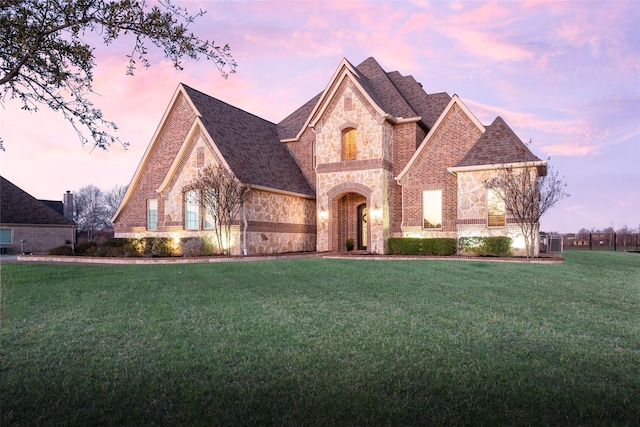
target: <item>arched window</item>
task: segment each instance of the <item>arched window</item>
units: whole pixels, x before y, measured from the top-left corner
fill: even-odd
[[[342,161],[352,160],[356,160],[357,156],[357,147],[356,143],[357,137],[357,130],[353,128],[348,128],[342,131]]]

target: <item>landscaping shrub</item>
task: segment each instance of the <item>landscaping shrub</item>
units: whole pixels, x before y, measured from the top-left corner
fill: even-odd
[[[204,243],[203,239],[199,237],[193,238],[185,238],[181,240],[182,255],[186,257],[191,257],[204,255]]]
[[[48,251],[49,255],[55,255],[70,256],[74,255],[72,247],[69,245],[63,245],[52,248]]]
[[[157,237],[148,237],[140,239],[142,242],[143,254],[144,256],[153,257],[168,257],[172,255],[171,242],[171,238]]]
[[[480,256],[507,256],[511,255],[511,249],[512,241],[511,237],[505,236],[494,236],[484,237],[477,236],[473,237],[464,237],[459,239],[460,252],[469,253]]]
[[[143,255],[143,246],[141,239],[125,238],[113,238],[104,242],[98,250],[98,256],[111,257],[138,257]]]
[[[390,238],[388,241],[388,253],[395,255],[454,255],[456,252],[456,240],[452,238]]]
[[[97,243],[93,241],[87,241],[83,242],[80,242],[75,245],[75,254],[78,255],[93,255],[96,253],[97,247]]]

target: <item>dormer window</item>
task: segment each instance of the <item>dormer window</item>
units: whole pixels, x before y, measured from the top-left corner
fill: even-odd
[[[342,160],[345,161],[352,160],[356,160],[357,156],[357,146],[356,142],[357,138],[357,130],[354,128],[347,128],[342,131]]]

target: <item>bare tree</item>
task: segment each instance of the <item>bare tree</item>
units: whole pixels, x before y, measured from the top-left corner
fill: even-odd
[[[95,147],[106,148],[119,139],[113,135],[117,125],[104,118],[100,109],[95,108],[87,97],[92,91],[93,73],[95,65],[92,34],[100,38],[105,45],[109,45],[124,35],[131,38],[133,46],[128,58],[127,73],[132,75],[137,65],[149,67],[147,42],[163,50],[165,57],[172,61],[174,68],[182,70],[182,58],[196,59],[203,57],[214,62],[223,76],[235,72],[236,65],[228,45],[220,46],[209,40],[202,40],[189,31],[190,24],[205,13],[202,9],[195,15],[188,14],[186,10],[173,4],[171,0],[97,0],[87,1],[65,0],[0,0],[0,104],[6,97],[19,100],[26,111],[37,111],[40,104],[62,114],[72,125],[83,144],[92,139]],[[4,148],[0,137],[0,149]]]
[[[126,193],[128,186],[115,185],[111,190],[104,192],[104,203],[106,211],[107,217],[106,221],[107,221],[109,228],[113,228],[113,224],[111,223],[111,219],[119,207]]]
[[[249,198],[250,194],[250,188],[242,183],[231,171],[223,167],[210,165],[199,171],[197,178],[193,184],[184,187],[183,191],[192,192],[197,199],[191,202],[199,202],[205,214],[212,220],[219,248],[223,254],[230,256],[231,236],[231,227],[236,219],[238,211]]]
[[[504,202],[505,208],[518,225],[525,241],[525,252],[527,258],[534,256],[536,246],[539,236],[539,226],[541,217],[561,200],[570,196],[565,192],[566,184],[561,177],[549,167],[539,166],[530,162],[525,162],[519,167],[505,167],[498,170],[497,175],[485,183],[486,187],[493,189],[499,198]]]
[[[94,185],[90,185],[83,187],[74,194],[74,220],[80,233],[85,233],[90,241],[94,240],[99,231],[108,226],[108,221],[107,210],[104,201],[104,195],[102,191]]]

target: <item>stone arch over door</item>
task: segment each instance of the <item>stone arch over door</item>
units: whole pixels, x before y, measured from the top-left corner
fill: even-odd
[[[370,241],[371,235],[370,227],[366,229],[366,236],[362,236],[358,239],[359,225],[359,215],[363,210],[362,205],[366,205],[364,212],[368,212],[368,208],[371,204],[371,198],[372,190],[368,187],[364,185],[356,183],[341,183],[326,193],[329,201],[329,251],[334,251],[341,252],[346,250],[345,243],[347,239],[352,238],[356,244],[358,240],[366,242]]]

